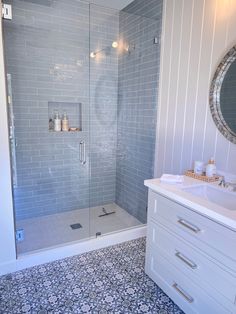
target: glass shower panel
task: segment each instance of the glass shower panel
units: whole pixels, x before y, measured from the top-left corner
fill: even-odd
[[[90,186],[91,236],[98,235],[113,231],[116,222],[116,230],[122,229],[117,222],[117,214],[115,214],[116,172],[117,122],[118,84],[118,52],[117,47],[119,39],[119,11],[94,5],[90,5],[90,157],[91,167]]]
[[[153,1],[151,6],[146,5],[144,1],[134,1],[133,3],[120,12],[120,37],[123,47],[123,52],[119,57],[119,81],[117,147],[117,170],[116,193],[116,203],[134,217],[141,223],[147,223],[147,211],[148,191],[144,184],[144,180],[154,176],[154,162],[155,148],[158,84],[161,28],[161,18],[162,10],[159,1]]]
[[[147,190],[144,186],[144,180],[153,176],[156,124],[157,93],[160,47],[159,43],[161,24],[161,8],[156,8],[154,15],[144,1],[135,1],[122,11],[100,8],[94,5],[90,7],[90,109],[91,116],[90,121],[91,174],[90,179],[91,235],[108,233],[141,225],[147,221]]]
[[[89,44],[89,4],[75,0],[67,1],[63,0],[53,1],[49,0],[35,1],[12,0],[13,20],[4,20],[4,34],[5,56],[10,108],[9,112],[12,141],[12,164],[15,216],[16,220],[17,248],[18,254],[54,246],[67,242],[82,240],[89,237],[89,147]],[[60,131],[62,125],[64,131]]]

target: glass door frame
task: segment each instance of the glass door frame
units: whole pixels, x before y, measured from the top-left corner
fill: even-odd
[[[0,131],[1,136],[0,145],[0,188],[1,210],[0,228],[1,232],[0,241],[0,267],[8,262],[16,260],[15,228],[14,223],[14,218],[13,201],[12,190],[11,167],[10,153],[9,136],[8,124],[7,101],[6,85],[5,68],[4,56],[3,41],[2,15],[1,14],[0,23],[0,105],[0,118],[1,116]],[[0,7],[2,7],[2,1],[0,0]]]

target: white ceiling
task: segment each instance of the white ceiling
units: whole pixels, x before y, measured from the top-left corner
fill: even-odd
[[[120,10],[127,6],[130,3],[134,1],[132,0],[89,0],[90,3],[93,3],[99,5],[116,9]]]

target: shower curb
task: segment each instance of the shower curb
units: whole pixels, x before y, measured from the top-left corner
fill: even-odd
[[[53,247],[49,249],[35,251],[34,253],[29,253],[22,255],[15,260],[7,263],[0,264],[0,275],[2,275],[38,265],[69,257],[76,255],[103,248],[117,244],[135,239],[146,236],[147,227],[144,225],[140,227],[135,227],[130,229],[118,232],[115,232],[100,236],[97,238],[92,238],[82,241],[76,242],[72,242],[66,245]]]

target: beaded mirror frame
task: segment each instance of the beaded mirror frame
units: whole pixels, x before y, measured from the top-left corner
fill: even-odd
[[[224,57],[218,66],[216,71],[213,77],[210,87],[210,96],[209,101],[211,114],[216,126],[223,136],[231,142],[236,144],[236,133],[229,127],[222,114],[220,104],[220,94],[223,81],[228,70],[231,65],[236,59],[236,46],[235,44]],[[236,109],[236,103],[235,105],[235,111]]]

